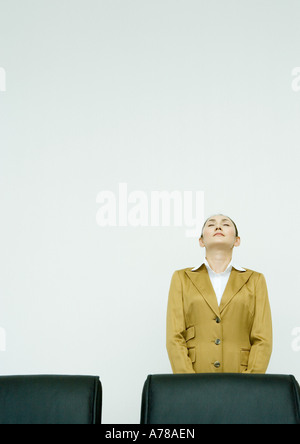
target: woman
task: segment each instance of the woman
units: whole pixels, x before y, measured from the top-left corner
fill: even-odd
[[[233,248],[240,246],[240,239],[236,225],[229,217],[220,214],[210,217],[204,224],[199,242],[201,247],[206,249],[206,258],[200,266],[176,271],[173,275],[169,295],[167,315],[167,348],[172,368],[174,373],[266,373],[272,351],[272,322],[267,287],[264,275],[249,269],[241,268],[232,261]]]

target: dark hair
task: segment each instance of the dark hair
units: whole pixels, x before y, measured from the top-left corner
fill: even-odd
[[[222,214],[218,214],[226,217],[233,223],[233,224],[235,228],[236,233],[236,237],[238,237],[239,236],[238,229],[234,221],[229,217]],[[202,228],[201,234],[201,238],[203,238],[203,233],[205,226],[209,219],[212,219],[210,218],[214,216],[210,216],[205,222]]]

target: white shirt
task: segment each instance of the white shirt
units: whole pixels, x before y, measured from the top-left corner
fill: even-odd
[[[234,264],[233,259],[230,263],[224,272],[220,273],[216,273],[216,272],[212,270],[207,261],[206,258],[205,258],[201,265],[191,270],[191,271],[195,271],[199,269],[203,264],[204,263],[205,264],[212,284],[217,297],[218,305],[220,306],[222,298],[223,295],[229,279],[232,269],[233,268],[234,268],[239,271],[245,272],[246,270]]]

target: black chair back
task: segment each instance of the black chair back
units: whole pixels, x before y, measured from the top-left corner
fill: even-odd
[[[300,424],[299,389],[299,385],[293,376],[273,375],[229,374],[177,374],[173,375],[150,375],[145,382],[142,399],[141,424]]]
[[[10,376],[0,377],[0,424],[101,424],[102,397],[102,388],[99,377],[87,376],[44,376]]]

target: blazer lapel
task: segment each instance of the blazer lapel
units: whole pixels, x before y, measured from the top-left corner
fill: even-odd
[[[234,268],[233,267],[226,287],[221,301],[220,308],[218,305],[217,298],[213,287],[207,270],[204,263],[199,270],[193,272],[191,271],[186,271],[186,273],[193,283],[197,289],[217,316],[220,318],[221,314],[234,297],[240,290],[245,284],[253,273],[254,272],[250,270],[244,271],[239,271]]]
[[[222,298],[220,306],[220,313],[222,313],[226,307],[245,284],[253,273],[254,272],[250,270],[244,271],[246,272],[236,270],[235,268],[232,268],[232,270],[226,287],[223,295]]]
[[[204,298],[213,311],[215,312],[216,316],[220,317],[220,310],[218,304],[216,295],[213,287],[207,270],[204,263],[200,268],[200,269],[194,272],[190,271],[186,271],[186,273],[193,283],[197,289],[201,294]]]

